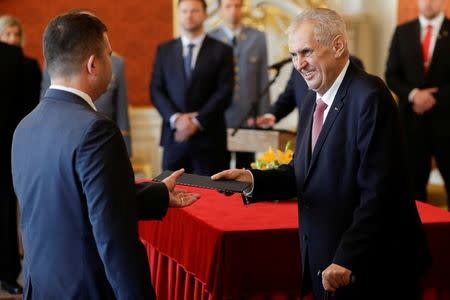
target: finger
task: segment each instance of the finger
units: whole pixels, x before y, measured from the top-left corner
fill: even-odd
[[[211,176],[212,181],[213,180],[226,179],[234,179],[231,176],[232,172],[233,171],[229,169],[229,170],[222,171]]]
[[[433,88],[428,88],[427,90],[432,93],[434,93],[438,91],[439,90],[438,87],[431,87]]]
[[[170,180],[175,180],[179,178],[180,176],[184,174],[185,169],[183,168],[173,172],[168,178],[172,179]]]
[[[190,205],[192,204],[200,198],[200,195],[198,194],[190,194],[186,196],[183,196],[183,201],[181,205],[183,205],[180,207],[185,207]]]

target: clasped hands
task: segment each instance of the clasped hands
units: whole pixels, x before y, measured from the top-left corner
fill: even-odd
[[[432,93],[437,93],[438,89],[437,87],[432,87],[434,88],[419,89],[414,95],[412,103],[412,108],[415,113],[419,115],[421,115],[433,108],[436,104],[436,100]]]
[[[163,180],[162,181],[166,186],[169,192],[169,207],[175,207],[180,208],[188,206],[192,204],[200,198],[200,194],[196,193],[192,193],[181,189],[176,189],[176,180],[184,173],[184,169],[181,169],[174,172]]]
[[[197,112],[194,112],[190,113],[185,113],[181,114],[176,118],[175,123],[175,141],[179,143],[184,142],[189,140],[191,136],[193,136],[199,129],[198,125],[194,122],[193,118],[195,118],[198,114]]]

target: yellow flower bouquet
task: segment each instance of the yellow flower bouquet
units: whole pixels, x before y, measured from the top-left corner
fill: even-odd
[[[261,155],[259,157],[255,162],[250,165],[254,169],[265,170],[277,168],[280,165],[289,163],[293,157],[293,150],[289,148],[291,148],[291,142],[287,142],[284,151],[277,149],[275,152],[271,147],[265,152]]]

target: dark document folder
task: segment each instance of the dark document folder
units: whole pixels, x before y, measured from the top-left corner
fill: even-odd
[[[219,180],[212,180],[211,177],[185,173],[177,179],[177,184],[198,187],[218,190],[223,192],[232,193],[242,193],[251,184],[237,181]],[[166,170],[152,180],[156,181],[161,181],[172,174],[174,172]]]

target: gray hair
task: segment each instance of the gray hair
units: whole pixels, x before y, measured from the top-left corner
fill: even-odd
[[[309,22],[313,23],[314,27],[314,31],[315,37],[318,43],[324,46],[330,46],[335,38],[339,35],[343,36],[345,40],[347,40],[346,27],[345,21],[343,19],[339,14],[332,10],[324,8],[317,8],[315,9],[305,10],[296,16],[291,23],[287,30],[287,34],[291,34],[297,30],[297,29],[302,23]]]
[[[20,38],[20,44],[23,48],[25,41],[25,39],[23,31],[23,27],[21,23],[18,19],[13,16],[9,15],[4,15],[0,16],[0,34],[2,34],[10,27],[17,27],[19,28]]]

